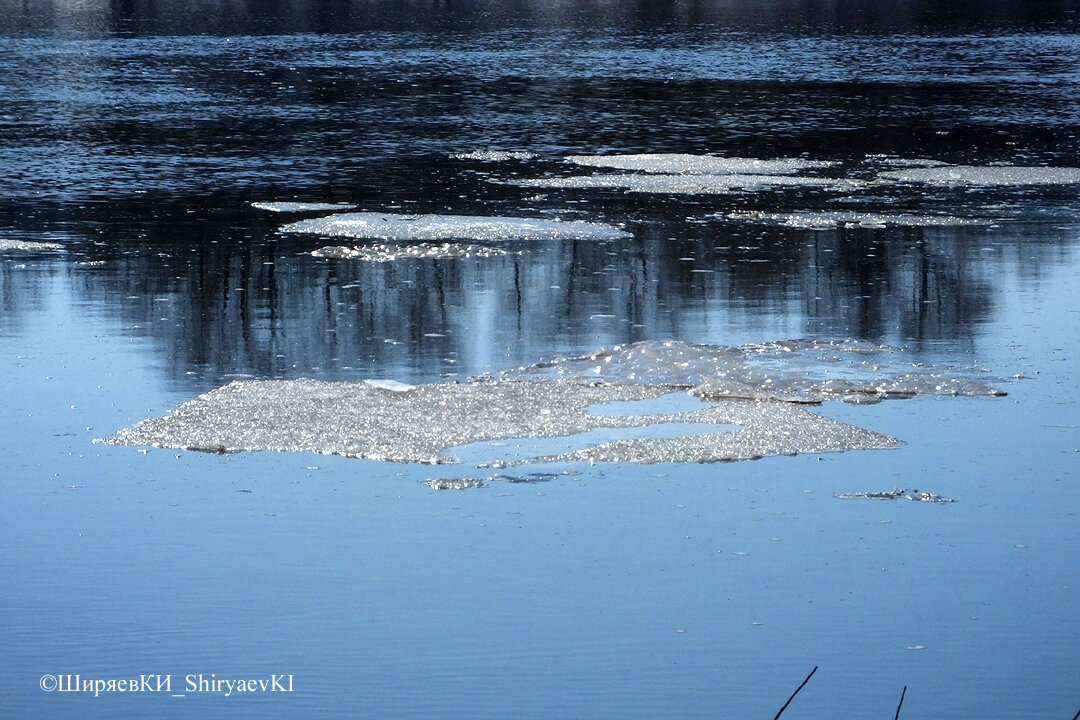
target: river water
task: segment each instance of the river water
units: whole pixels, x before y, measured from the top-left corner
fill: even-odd
[[[1075,2],[1005,3],[585,2],[123,2],[11,2],[0,13],[0,358],[4,399],[0,578],[0,705],[13,717],[769,718],[815,665],[819,668],[784,717],[889,717],[906,687],[902,718],[1070,718],[1077,708],[1080,326],[1080,9]],[[162,692],[60,692],[50,683],[78,674],[85,681],[171,676]],[[691,437],[757,423],[761,433],[729,457]],[[801,446],[760,416],[722,415],[726,407],[775,407]],[[288,689],[233,692],[214,680],[292,678]],[[241,411],[185,402],[254,392]],[[573,422],[581,436],[569,447],[556,436]],[[838,430],[828,443],[800,418]],[[428,465],[442,447],[461,464]]]

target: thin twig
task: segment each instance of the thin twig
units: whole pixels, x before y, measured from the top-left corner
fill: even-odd
[[[776,715],[773,720],[777,720],[788,706],[801,689],[805,686],[811,677],[819,667],[815,666],[809,674],[781,708]]]
[[[1074,717],[1073,720],[1080,720],[1080,711],[1079,709],[1077,713]]]
[[[900,712],[906,692],[906,684],[903,688],[900,700],[895,715],[894,720],[898,720]]]

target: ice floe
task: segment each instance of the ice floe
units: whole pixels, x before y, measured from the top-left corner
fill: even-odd
[[[759,211],[733,212],[719,215],[732,220],[811,230],[830,230],[843,227],[878,229],[890,227],[929,227],[990,225],[994,220],[982,218],[965,218],[941,215],[889,214],[849,211],[802,211],[783,213]]]
[[[1003,396],[1005,392],[985,382],[979,370],[934,367],[911,362],[899,347],[856,341],[793,340],[736,346],[694,344],[677,341],[646,341],[617,346],[584,355],[555,359],[503,374],[507,378],[542,377],[660,384],[688,389],[693,396],[714,401],[729,399],[780,401],[799,404],[818,404],[836,399],[858,404],[919,396]]]
[[[500,162],[512,160],[528,160],[537,157],[535,153],[520,151],[478,150],[464,153],[454,154],[450,156],[453,159],[476,160],[491,162]]]
[[[933,493],[920,491],[916,489],[894,489],[889,491],[873,492],[857,492],[839,493],[836,497],[843,499],[879,499],[890,500],[903,499],[920,502],[943,503],[951,503],[956,501]]]
[[[303,451],[397,462],[435,464],[467,462],[478,467],[502,468],[530,463],[605,462],[651,463],[732,461],[768,456],[898,447],[902,441],[826,417],[804,407],[836,399],[859,402],[923,395],[1004,395],[968,373],[905,363],[902,350],[885,345],[855,341],[831,342],[798,340],[737,346],[646,341],[533,365],[497,375],[462,381],[409,385],[382,378],[350,383],[313,380],[240,380],[195,398],[169,416],[148,419],[99,442],[121,445],[148,445],[217,453],[251,450]]]
[[[354,204],[344,203],[298,202],[252,202],[251,207],[262,210],[279,213],[320,212],[331,212],[352,209],[356,207]]]
[[[501,248],[471,244],[447,243],[432,244],[428,243],[406,245],[379,243],[374,245],[358,246],[326,246],[310,252],[312,256],[333,259],[355,259],[368,262],[388,262],[412,259],[462,259],[472,257],[491,257],[509,255],[510,251]]]
[[[744,174],[646,174],[603,173],[585,176],[533,178],[511,181],[515,185],[534,188],[575,189],[610,188],[640,193],[695,195],[724,194],[736,192],[786,188],[813,187],[839,191],[854,191],[866,186],[865,182],[858,180],[789,175]]]
[[[516,217],[499,217],[452,215],[415,215],[360,212],[339,214],[295,222],[281,227],[282,232],[310,233],[325,236],[375,239],[393,241],[428,241],[465,240],[493,242],[505,240],[616,239],[631,237],[630,233],[617,227],[594,222]]]
[[[686,154],[661,153],[657,154],[593,155],[567,155],[566,160],[577,165],[639,171],[658,174],[729,175],[790,175],[801,171],[831,167],[838,163],[831,161],[820,161],[795,158],[762,159]]]
[[[0,238],[0,252],[22,252],[26,253],[47,252],[62,252],[65,248],[61,243],[50,242],[15,240]]]
[[[447,450],[498,439],[571,437],[602,428],[651,428],[663,424],[717,425],[716,433],[671,437],[641,437],[596,444],[552,456],[507,459],[496,454],[486,465],[496,467],[539,461],[554,462],[576,460],[615,462],[714,462],[799,453],[897,447],[901,441],[821,416],[798,406],[779,402],[737,402],[701,403],[697,409],[673,413],[605,414],[591,410],[609,403],[657,399],[673,391],[663,385],[590,383],[567,380],[482,380],[426,384],[404,392],[360,382],[331,382],[302,379],[237,381],[191,400],[169,416],[146,420],[101,442],[110,444],[159,446],[220,453],[247,450],[304,451],[399,462],[439,464],[457,461]]]
[[[982,186],[989,187],[1080,184],[1080,168],[1068,167],[992,166],[970,166],[947,165],[878,172],[878,177],[883,180],[953,186]]]
[[[935,167],[947,165],[948,163],[938,160],[923,158],[903,158],[890,155],[877,154],[867,156],[865,162],[870,163],[899,168]]]

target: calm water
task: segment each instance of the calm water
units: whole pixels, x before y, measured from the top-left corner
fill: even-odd
[[[916,158],[962,165],[1080,166],[1080,7],[1075,3],[903,3],[687,2],[193,2],[167,13],[159,3],[1,1],[0,22],[0,240],[59,245],[0,251],[0,351],[4,446],[0,519],[0,707],[5,717],[770,718],[815,664],[821,667],[784,717],[889,717],[906,685],[902,718],[1071,718],[1078,708],[1080,421],[1080,185],[950,186],[876,182],[877,174]],[[216,455],[91,444],[237,378],[395,379],[415,383],[493,373],[627,342],[670,340],[733,346],[793,338],[888,343],[902,361],[980,372],[1010,393],[1006,398],[920,398],[871,406],[826,404],[821,413],[906,440],[905,448],[712,465],[567,465],[566,474],[457,492],[431,490],[432,468],[299,454]],[[349,202],[362,210],[581,220],[624,226],[632,239],[507,242],[504,256],[378,263],[312,257],[329,240],[277,231],[305,214],[266,213],[251,202]],[[846,191],[810,187],[680,195],[523,186],[522,181],[593,174],[563,161],[565,155],[682,153],[834,161],[813,175],[867,183]],[[756,211],[950,215],[986,224],[814,230],[731,218]],[[171,693],[44,693],[43,674],[99,679],[171,673]],[[230,679],[293,675],[293,693],[184,693],[187,674]],[[916,488],[958,500],[951,504],[841,500],[836,493]]]

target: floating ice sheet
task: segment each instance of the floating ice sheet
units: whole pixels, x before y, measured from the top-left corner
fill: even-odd
[[[914,168],[880,172],[877,177],[884,180],[941,185],[1001,187],[1006,186],[1058,185],[1080,184],[1080,168],[1068,167],[983,166],[939,166],[926,168]]]
[[[785,213],[778,213],[758,211],[728,213],[725,217],[734,220],[812,230],[830,230],[842,227],[872,228],[877,229],[891,227],[925,227],[987,225],[994,221],[982,218],[966,218],[938,215],[890,214],[848,211],[804,211]]]
[[[589,239],[601,240],[631,237],[630,233],[613,226],[590,222],[525,218],[445,215],[411,215],[360,212],[339,214],[295,222],[281,228],[282,232],[312,233],[317,235],[376,239],[392,241],[430,241],[465,240],[492,242],[514,239],[523,240]]]
[[[522,438],[553,438],[578,435],[602,428],[647,428],[666,423],[716,424],[718,432],[688,437],[641,437],[599,444],[554,456],[506,461],[495,457],[488,465],[499,466],[536,461],[586,460],[612,462],[714,462],[799,453],[897,447],[901,441],[821,416],[789,403],[732,401],[702,404],[697,409],[674,413],[609,415],[589,411],[596,405],[661,398],[673,389],[662,385],[590,383],[566,380],[486,380],[422,385],[406,392],[361,382],[329,382],[304,379],[235,382],[191,400],[169,416],[146,420],[101,442],[113,444],[161,446],[219,453],[247,450],[306,451],[389,461],[438,464],[456,461],[446,450],[492,440]]]
[[[368,262],[388,262],[411,259],[460,259],[472,257],[491,257],[509,255],[510,251],[501,248],[471,244],[449,243],[436,244],[426,243],[405,245],[381,243],[364,246],[328,246],[312,251],[311,256],[335,259],[355,259]]]
[[[843,499],[879,499],[890,500],[903,499],[920,502],[943,503],[951,503],[956,501],[933,493],[919,491],[915,489],[894,489],[889,491],[875,492],[860,492],[838,493],[837,497]]]
[[[15,240],[0,238],[0,252],[24,252],[28,253],[41,252],[61,252],[65,249],[61,243],[32,241]]]
[[[585,166],[639,171],[660,174],[727,175],[789,175],[805,170],[825,168],[838,164],[831,161],[819,161],[796,158],[762,159],[686,154],[662,154],[589,155],[572,155],[565,158],[572,163]]]
[[[480,150],[456,154],[449,156],[453,159],[476,160],[491,162],[501,162],[511,160],[528,160],[537,157],[535,153],[520,151]]]
[[[794,340],[737,346],[693,344],[677,341],[646,341],[624,345],[579,356],[559,358],[503,374],[509,378],[541,377],[660,384],[689,389],[694,396],[713,401],[729,399],[772,400],[803,404],[818,404],[832,400],[860,403],[919,396],[1000,396],[1006,393],[986,383],[982,371],[972,368],[942,368],[913,363],[899,347],[856,341],[814,341]]]
[[[602,188],[622,189],[629,192],[663,194],[704,195],[783,188],[810,187],[841,191],[853,191],[865,187],[865,183],[858,180],[785,175],[747,174],[624,174],[606,173],[583,176],[536,178],[512,181],[516,185],[527,187],[579,189]]]
[[[313,212],[331,212],[356,208],[354,204],[344,203],[298,202],[252,202],[251,207],[271,212],[284,213]]]

